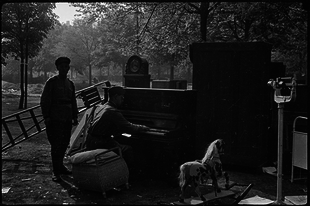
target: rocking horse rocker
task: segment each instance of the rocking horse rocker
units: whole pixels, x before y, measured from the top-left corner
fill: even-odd
[[[206,200],[202,194],[200,190],[199,186],[205,182],[209,179],[213,180],[211,181],[214,188],[215,198],[221,191],[220,187],[219,189],[217,178],[224,174],[226,180],[225,187],[228,188],[229,184],[229,178],[227,173],[222,171],[222,164],[220,158],[220,154],[223,153],[224,149],[223,147],[225,143],[222,139],[217,139],[211,143],[208,148],[202,160],[197,160],[185,163],[180,166],[179,184],[181,188],[181,192],[179,202],[184,203],[184,193],[186,188],[190,185],[195,187],[195,191],[198,196],[202,201]]]

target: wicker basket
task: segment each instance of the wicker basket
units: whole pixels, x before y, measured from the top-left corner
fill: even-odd
[[[86,163],[72,164],[72,174],[74,179],[74,183],[80,188],[89,190],[102,192],[104,196],[106,191],[122,185],[127,185],[128,183],[129,172],[126,164],[123,158],[111,151],[107,151],[99,154],[95,157],[95,162],[91,163]],[[110,157],[106,159],[104,157],[106,155]],[[110,153],[114,153],[114,155],[112,154],[113,158]]]

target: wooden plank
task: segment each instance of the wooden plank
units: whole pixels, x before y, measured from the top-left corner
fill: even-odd
[[[37,120],[35,115],[33,111],[34,110],[30,110],[30,113],[34,123],[35,123],[35,125],[38,131],[41,132],[41,128],[38,121]]]
[[[97,88],[95,87],[93,88],[91,88],[87,90],[81,92],[82,100],[83,100],[86,107],[90,107],[94,105],[95,104],[96,104],[101,101],[101,97],[99,93]]]
[[[5,129],[9,139],[10,139],[11,144],[14,144],[14,140],[10,131],[6,123],[6,122],[5,118],[3,121],[2,119],[2,124]]]
[[[285,196],[285,200],[289,201],[290,202],[294,205],[306,205],[307,203],[307,195],[302,195],[300,196]]]
[[[217,193],[217,197],[216,198],[214,193],[215,192],[213,192],[203,195],[206,200],[204,201],[203,201],[198,197],[193,197],[185,199],[184,198],[184,203],[178,202],[180,201],[173,202],[174,205],[200,205],[208,202],[209,201],[217,199],[231,196],[235,195],[235,193],[229,190],[223,190],[219,193]]]
[[[19,115],[16,115],[16,118],[22,131],[22,135],[23,133],[26,139],[28,138],[28,134],[21,119]]]

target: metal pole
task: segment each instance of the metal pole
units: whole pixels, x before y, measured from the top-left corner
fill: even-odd
[[[282,167],[283,141],[283,113],[284,103],[278,103],[278,156],[277,175],[277,195],[276,204],[281,204],[283,203],[282,198]]]
[[[287,85],[281,80],[290,79],[286,77],[282,78],[278,77],[275,82],[273,79],[269,80],[267,84],[271,86],[275,89],[274,97],[274,101],[279,104],[278,105],[278,158],[277,163],[278,161],[277,170],[277,198],[275,202],[275,204],[283,204],[282,191],[282,170],[283,148],[283,117],[284,103],[290,102],[292,100],[294,101],[296,97],[296,85],[295,76],[294,78],[290,78],[291,80],[291,87],[292,85],[290,96],[285,96],[281,95],[281,89],[282,89]]]

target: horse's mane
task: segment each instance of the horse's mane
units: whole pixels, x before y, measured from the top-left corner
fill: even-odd
[[[203,156],[202,163],[204,163],[209,160],[212,160],[213,156],[218,153],[217,148],[215,144],[216,144],[218,140],[214,140],[208,147],[204,157]]]

